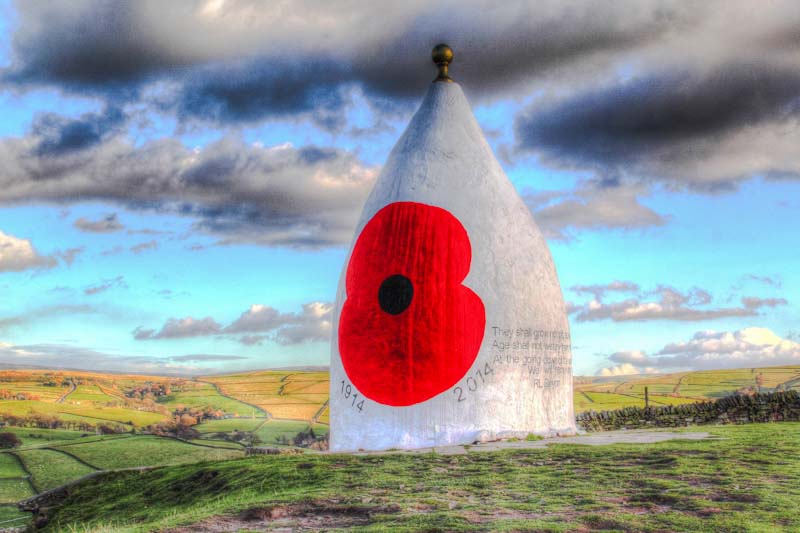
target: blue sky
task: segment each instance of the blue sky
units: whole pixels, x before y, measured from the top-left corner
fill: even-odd
[[[214,0],[160,7],[155,3],[55,2],[41,5],[0,3],[0,363],[187,374],[258,368],[327,364],[330,308],[355,220],[374,178],[422,97],[434,70],[427,57],[432,44],[447,39],[457,52],[450,72],[461,83],[498,158],[548,238],[569,307],[576,374],[646,372],[799,363],[800,225],[800,79],[787,31],[800,20],[795,6],[778,2],[751,19],[746,4],[732,3],[727,17],[749,19],[748,28],[730,32],[713,8],[639,2],[634,10],[605,5],[606,17],[592,17],[587,3],[533,7],[524,2],[488,9],[479,1],[460,5],[461,19],[439,28],[435,6],[412,3],[368,31],[361,22],[376,19],[371,7],[318,6],[321,22],[286,19],[245,3]],[[731,39],[755,43],[744,53],[732,54]],[[694,42],[700,51],[688,57],[684,48]]]

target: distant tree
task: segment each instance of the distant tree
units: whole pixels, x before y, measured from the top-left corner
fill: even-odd
[[[197,424],[198,423],[197,418],[188,414],[184,414],[179,417],[179,424],[183,426],[192,426]]]
[[[95,428],[95,432],[104,435],[117,434],[121,434],[129,431],[123,426],[119,424],[110,424],[100,423]]]
[[[177,426],[175,434],[178,437],[185,440],[191,440],[198,439],[202,436],[195,428],[180,425]]]
[[[13,433],[5,432],[0,434],[0,449],[9,449],[19,447],[23,442]]]

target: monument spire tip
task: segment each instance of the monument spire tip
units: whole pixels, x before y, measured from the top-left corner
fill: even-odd
[[[451,82],[455,81],[449,76],[448,70],[449,64],[453,61],[454,53],[451,47],[446,44],[442,43],[435,46],[432,50],[432,59],[438,69],[438,75],[434,82]]]

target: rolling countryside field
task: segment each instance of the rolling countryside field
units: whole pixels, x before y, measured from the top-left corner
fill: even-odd
[[[318,417],[327,404],[329,393],[329,378],[327,372],[305,372],[264,371],[204,378],[208,382],[214,384],[221,394],[240,400],[256,407],[278,419],[304,420],[316,422]]]
[[[709,427],[712,438],[701,440],[672,440],[654,444],[623,444],[596,446],[556,443],[543,448],[469,452],[461,455],[423,454],[261,456],[236,460],[166,467],[146,472],[110,472],[72,489],[51,513],[45,531],[123,532],[276,531],[513,531],[517,532],[610,531],[662,532],[667,531],[797,531],[800,527],[797,502],[800,498],[800,456],[795,452],[800,443],[800,422]]]
[[[311,427],[317,436],[328,433],[328,372],[273,370],[191,378],[103,374],[76,371],[10,370],[0,372],[0,432],[16,434],[22,445],[0,453],[0,524],[5,520],[24,522],[29,516],[18,511],[14,503],[86,476],[102,472],[243,458],[247,446],[292,446]],[[711,400],[739,392],[765,392],[800,388],[800,366],[794,366],[610,377],[575,377],[575,412],[611,410],[631,406],[644,407],[645,386],[652,407]]]

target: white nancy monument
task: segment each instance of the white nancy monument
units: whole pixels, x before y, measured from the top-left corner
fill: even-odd
[[[461,89],[447,74],[454,52],[444,44],[432,50],[439,73],[404,134],[395,145],[363,209],[340,280],[334,313],[331,363],[330,450],[343,451],[423,448],[513,436],[566,434],[575,433],[569,324],[557,275],[548,247],[529,211],[493,155]]]

